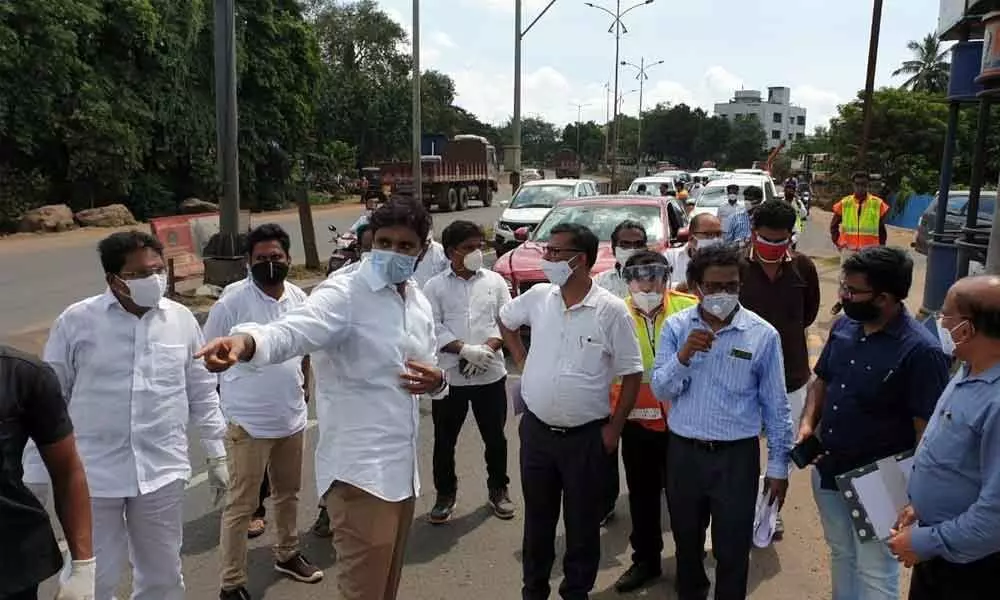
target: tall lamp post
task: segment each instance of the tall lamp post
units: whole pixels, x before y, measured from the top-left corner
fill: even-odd
[[[664,63],[664,60],[660,60],[650,63],[645,63],[645,58],[641,56],[639,65],[626,61],[619,62],[623,66],[629,66],[635,68],[638,72],[636,78],[640,81],[639,96],[638,121],[637,136],[637,167],[641,159],[641,140],[643,112],[643,98],[644,82],[649,79],[647,70],[653,67]]]
[[[414,198],[419,201],[423,201],[422,190],[422,149],[421,139],[422,135],[421,92],[420,41],[420,25],[419,8],[420,0],[413,0],[412,11],[412,77],[413,81],[412,88],[412,173]]]
[[[514,191],[520,186],[521,172],[521,82],[522,74],[521,59],[522,39],[552,6],[556,0],[551,0],[532,22],[522,31],[522,0],[515,0],[515,34],[514,57],[514,88],[513,111],[511,126],[511,144],[508,148],[511,154],[509,162],[511,173],[511,186]]]
[[[582,108],[591,106],[590,104],[574,103],[569,104],[578,108],[578,116],[575,128],[576,128],[576,147],[577,159],[580,160],[581,146],[581,132],[580,132],[582,120]]]
[[[867,153],[871,127],[871,109],[880,32],[880,27],[883,4],[883,0],[874,0],[867,70],[863,104],[863,113],[862,138],[860,142],[858,154],[858,168],[867,172]]]
[[[629,32],[622,21],[623,17],[636,8],[653,3],[654,0],[643,0],[622,11],[621,0],[615,0],[615,12],[609,9],[591,2],[585,2],[586,6],[597,9],[606,13],[612,17],[613,21],[607,32],[615,34],[614,83],[614,97],[617,101],[618,96],[620,57],[620,44],[621,34]],[[618,103],[616,100],[612,120],[612,136],[614,141],[610,143],[611,153],[611,184],[610,192],[615,193],[615,182],[617,166],[618,122]]]
[[[617,109],[619,115],[623,110],[625,97],[638,92],[638,88],[621,92],[617,100]],[[616,128],[616,134],[614,144],[614,151],[616,156],[620,149],[620,142],[621,138],[620,131]]]

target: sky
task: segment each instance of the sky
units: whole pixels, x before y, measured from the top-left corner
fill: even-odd
[[[628,31],[621,38],[619,59],[638,64],[665,61],[649,70],[643,89],[643,111],[663,102],[704,107],[711,115],[714,103],[728,101],[736,89],[759,89],[766,95],[767,86],[791,87],[791,103],[807,108],[807,132],[835,116],[837,106],[853,99],[865,83],[872,0],[655,0],[628,13],[622,20]],[[604,121],[609,97],[604,85],[613,81],[615,44],[611,16],[578,0],[556,0],[550,9],[522,39],[522,113],[562,125],[578,119]],[[457,104],[487,122],[500,124],[508,120],[513,109],[514,0],[421,0],[421,68],[439,70],[455,80]],[[884,0],[875,86],[899,85],[904,79],[890,76],[902,61],[911,57],[906,44],[936,30],[939,0]],[[639,108],[637,69],[622,66],[619,76],[622,113],[636,115]],[[379,0],[380,7],[411,32],[413,0]],[[523,0],[523,27],[527,27],[549,0]],[[616,0],[591,0],[614,12]],[[620,0],[623,10],[642,0]]]

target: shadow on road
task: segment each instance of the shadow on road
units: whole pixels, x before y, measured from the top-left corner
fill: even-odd
[[[407,546],[405,564],[410,565],[428,563],[449,552],[463,536],[473,531],[494,515],[488,506],[484,505],[474,511],[453,519],[442,525],[432,525],[426,519],[426,515],[415,516]]]

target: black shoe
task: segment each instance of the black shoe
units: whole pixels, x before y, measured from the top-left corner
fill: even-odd
[[[774,532],[772,537],[772,541],[781,541],[783,538],[785,529],[782,518],[780,514],[778,514],[777,518]]]
[[[311,528],[312,533],[318,537],[326,538],[332,536],[331,526],[329,516],[326,507],[320,507],[318,516]]]
[[[298,581],[306,583],[316,583],[323,579],[323,571],[313,565],[300,553],[288,560],[281,562],[275,562],[274,567],[276,571],[286,575]]]
[[[220,600],[251,600],[251,597],[245,587],[241,586],[233,589],[224,589],[220,591]]]
[[[495,515],[502,520],[511,520],[515,515],[515,508],[509,497],[508,489],[505,487],[489,491],[489,503]]]
[[[615,590],[620,593],[625,593],[637,590],[645,586],[662,575],[661,567],[657,564],[649,563],[633,563],[626,572],[621,575],[615,584]]]
[[[456,505],[456,498],[455,494],[447,495],[438,494],[435,504],[428,516],[429,522],[433,524],[442,524],[448,521],[451,517]]]

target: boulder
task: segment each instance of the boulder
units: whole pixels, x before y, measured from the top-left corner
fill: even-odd
[[[191,197],[181,202],[180,207],[180,214],[193,214],[218,212],[220,207],[216,204]]]
[[[22,232],[58,232],[72,229],[76,227],[71,209],[65,204],[43,206],[29,211],[22,216],[17,229]]]
[[[82,210],[74,215],[75,220],[80,226],[87,227],[102,227],[106,228],[136,225],[137,221],[127,207],[122,204],[111,204],[111,205],[95,208]]]

